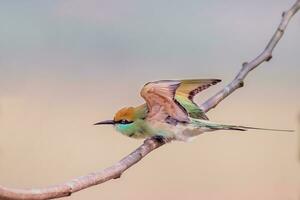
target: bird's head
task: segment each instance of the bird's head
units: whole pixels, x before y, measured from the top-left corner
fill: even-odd
[[[134,108],[135,107],[126,107],[121,109],[115,114],[113,122],[114,121],[115,123],[122,124],[129,124],[134,122],[135,119],[136,121],[137,115],[136,117],[136,112]]]
[[[119,110],[115,115],[113,120],[107,120],[99,122],[93,125],[103,125],[107,124],[114,125],[117,129],[119,131],[128,134],[137,130],[134,129],[136,129],[140,126],[142,121],[144,121],[145,118],[147,113],[147,109],[146,105],[141,105],[143,106],[133,107],[126,107]]]
[[[128,124],[133,123],[136,118],[135,111],[136,110],[132,107],[127,107],[123,108],[116,113],[113,120],[107,120],[99,122],[93,125],[102,125],[109,124],[113,125],[120,124]]]

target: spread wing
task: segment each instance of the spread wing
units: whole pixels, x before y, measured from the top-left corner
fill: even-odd
[[[207,116],[205,114],[193,100],[195,95],[211,86],[221,82],[221,80],[217,79],[193,79],[191,80],[182,80],[179,87],[177,89],[175,94],[175,98],[180,104],[188,113],[190,117],[200,119],[208,120]]]
[[[165,80],[161,81],[151,82],[145,85],[141,91],[141,95],[145,100],[147,104],[148,109],[148,113],[147,118],[149,119],[153,119],[161,121],[166,119],[169,116],[179,121],[186,122],[188,121],[188,114],[184,108],[175,100],[175,95],[176,89],[180,86],[181,82],[180,81]]]
[[[188,117],[208,120],[205,114],[198,106],[193,100],[194,96],[200,92],[217,83],[221,81],[217,79],[193,79],[191,80],[167,80],[151,82],[146,84],[143,88],[141,92],[141,96],[145,99],[149,111],[147,117],[150,119],[163,120],[170,116],[171,117],[179,121],[185,122],[189,120]]]

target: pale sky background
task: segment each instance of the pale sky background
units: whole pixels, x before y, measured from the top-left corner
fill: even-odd
[[[49,0],[39,1],[28,0],[24,1],[0,1],[0,151],[0,185],[22,188],[39,187],[63,182],[72,178],[102,169],[116,162],[140,145],[142,141],[124,137],[109,127],[93,127],[92,123],[105,119],[110,119],[119,108],[129,105],[136,105],[143,102],[139,95],[139,91],[144,83],[152,80],[198,78],[221,78],[224,82],[196,98],[199,104],[231,80],[240,68],[242,62],[248,61],[261,52],[279,24],[282,11],[288,9],[295,0],[256,0],[250,1],[190,0],[184,1],[146,0]],[[300,156],[297,152],[300,139],[297,134],[251,131],[244,133],[224,132],[204,134],[189,143],[174,143],[167,145],[152,153],[125,173],[121,178],[72,195],[69,200],[95,199],[124,200],[130,199],[215,200],[223,199],[238,200],[300,200]],[[232,124],[273,128],[298,129],[297,116],[300,112],[300,63],[299,59],[300,33],[300,13],[291,22],[284,37],[276,48],[271,62],[263,64],[248,77],[244,88],[236,92],[208,114],[211,120]]]

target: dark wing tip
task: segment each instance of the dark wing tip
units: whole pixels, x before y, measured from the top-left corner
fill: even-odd
[[[215,85],[223,80],[219,79],[208,79],[209,83],[206,84],[199,87],[194,90],[192,90],[189,94],[188,98],[191,100],[193,100],[193,97],[200,92],[208,88],[213,85]]]
[[[213,79],[212,85],[213,84],[214,85],[222,81],[221,79]]]

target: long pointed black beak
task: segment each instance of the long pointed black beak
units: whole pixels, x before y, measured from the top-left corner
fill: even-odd
[[[104,120],[106,121],[102,121],[94,124],[95,125],[112,125],[116,123],[112,120]]]

